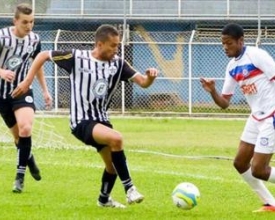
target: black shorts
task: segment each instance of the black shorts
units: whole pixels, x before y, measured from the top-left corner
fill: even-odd
[[[101,124],[106,126],[110,128],[114,128],[113,127],[109,122],[100,122],[89,120],[84,120],[78,124],[72,131],[72,133],[76,138],[80,140],[87,145],[90,145],[96,148],[98,152],[103,148],[106,146],[104,145],[98,144],[94,139],[92,135],[92,131],[93,131],[95,125],[100,123]]]
[[[34,109],[35,112],[35,107],[34,103],[33,94],[32,90],[29,90],[27,93],[19,97],[14,99],[10,96],[5,99],[0,98],[0,113],[4,121],[8,128],[12,128],[16,123],[16,120],[14,112],[16,110],[23,107],[30,107]]]

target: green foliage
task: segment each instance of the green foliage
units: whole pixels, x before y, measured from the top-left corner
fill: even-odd
[[[31,219],[36,220],[98,220],[142,220],[175,220],[179,219],[212,220],[263,220],[274,219],[274,213],[251,213],[261,206],[260,200],[255,196],[234,169],[232,165],[232,160],[236,151],[240,134],[245,122],[241,120],[219,120],[211,119],[207,120],[195,119],[117,119],[112,120],[115,128],[123,134],[125,150],[128,163],[134,183],[145,196],[144,203],[129,206],[124,210],[100,208],[95,205],[98,196],[103,165],[97,153],[91,148],[79,147],[70,149],[44,148],[34,148],[33,151],[42,170],[42,181],[35,182],[27,172],[25,183],[25,191],[21,194],[12,194],[11,189],[14,176],[16,155],[14,147],[3,143],[0,149],[0,172],[1,178],[0,195],[0,219],[11,220]],[[171,197],[172,191],[177,184],[184,181],[193,182],[199,189],[201,193],[201,201],[193,210],[185,211],[179,209],[173,205]],[[67,118],[55,118],[46,120],[55,126],[55,130],[71,144],[82,145],[70,134]],[[121,184],[118,179],[111,197],[121,202],[125,203],[125,194]],[[269,184],[269,188],[274,192],[274,185]]]

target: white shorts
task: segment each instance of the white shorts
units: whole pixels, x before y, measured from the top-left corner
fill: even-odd
[[[243,132],[241,136],[241,140],[248,143],[256,145],[254,151],[258,153],[271,154],[275,152],[275,117],[269,117],[263,120],[259,121],[255,119],[250,115],[247,121]]]

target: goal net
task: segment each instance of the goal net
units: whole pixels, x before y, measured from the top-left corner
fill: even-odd
[[[51,121],[55,119],[47,120],[48,117],[52,117],[53,116],[46,115],[42,112],[39,112],[39,113],[35,115],[35,118],[33,126],[32,135],[32,143],[33,147],[40,148],[49,148],[47,147],[60,149],[67,148],[73,148],[77,147],[75,145],[70,143],[63,135],[58,133],[57,131],[58,129]],[[14,145],[14,141],[9,129],[6,126],[2,118],[1,117],[0,124],[0,144],[6,147],[9,147]],[[63,125],[68,127],[68,123]]]

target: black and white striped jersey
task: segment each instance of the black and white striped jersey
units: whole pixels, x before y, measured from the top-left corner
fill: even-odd
[[[4,69],[8,69],[13,71],[17,74],[13,83],[6,82],[4,79],[0,79],[0,98],[6,98],[12,91],[25,77],[28,71],[30,64],[31,60],[35,58],[35,57],[41,50],[41,44],[40,39],[38,35],[32,32],[23,38],[20,38],[14,35],[12,31],[13,27],[7,27],[0,30],[0,68]]]
[[[136,72],[127,62],[116,56],[110,61],[102,61],[95,59],[92,55],[90,50],[74,50],[70,51],[50,51],[50,57],[58,66],[66,70],[70,74],[71,94],[70,112],[71,128],[75,128],[78,123],[83,120],[92,120],[102,122],[108,121],[109,120],[107,111],[112,97],[118,85],[119,81],[128,81],[134,76]]]

